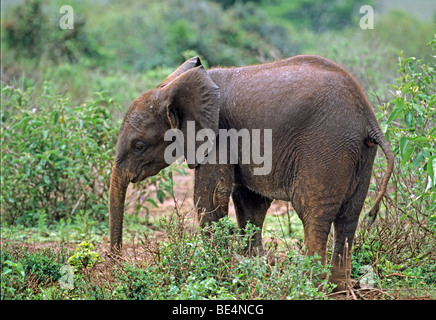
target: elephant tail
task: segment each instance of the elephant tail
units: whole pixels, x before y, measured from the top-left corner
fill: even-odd
[[[375,130],[371,130],[369,137],[366,142],[368,146],[379,145],[383,151],[387,159],[387,165],[385,173],[382,181],[380,190],[378,195],[373,206],[366,216],[367,223],[366,226],[369,230],[376,218],[379,208],[381,202],[386,192],[388,183],[394,167],[394,157],[389,145],[379,127],[378,125],[374,126]]]

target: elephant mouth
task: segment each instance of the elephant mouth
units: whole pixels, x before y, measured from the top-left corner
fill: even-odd
[[[153,162],[151,161],[141,166],[142,167],[138,170],[139,172],[134,178],[129,181],[132,183],[136,183],[141,181],[151,176],[153,176],[159,173],[159,171],[163,168],[159,168],[155,166],[151,166],[149,165]]]
[[[135,183],[143,180],[147,177],[147,174],[144,172],[139,173],[136,177],[134,177],[131,181],[131,183]]]

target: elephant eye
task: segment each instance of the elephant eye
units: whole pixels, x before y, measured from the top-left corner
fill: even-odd
[[[141,151],[145,150],[145,144],[142,142],[138,142],[140,141],[136,142],[135,142],[133,147],[136,152],[143,152]]]

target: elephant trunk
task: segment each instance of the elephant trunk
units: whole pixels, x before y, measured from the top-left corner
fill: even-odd
[[[130,181],[128,172],[124,170],[119,169],[115,164],[113,167],[110,185],[109,206],[109,214],[110,236],[110,242],[111,252],[115,253],[120,251],[122,246],[122,231],[123,225],[124,205],[126,194],[127,188]]]

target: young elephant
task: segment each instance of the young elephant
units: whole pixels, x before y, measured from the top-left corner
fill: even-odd
[[[333,62],[319,56],[298,56],[275,62],[239,68],[218,68],[205,71],[198,57],[190,59],[183,64],[157,87],[144,93],[133,101],[126,115],[119,134],[110,188],[110,242],[113,251],[121,249],[124,202],[127,186],[156,174],[169,164],[167,151],[176,143],[166,137],[167,132],[179,131],[179,146],[187,159],[190,168],[195,168],[195,202],[198,207],[200,224],[215,221],[227,214],[229,197],[234,201],[238,225],[243,228],[248,221],[257,226],[262,227],[266,213],[273,199],[290,201],[303,223],[308,255],[318,254],[326,262],[326,244],[332,223],[334,227],[334,243],[331,281],[343,288],[348,280],[351,267],[351,248],[360,213],[368,190],[374,158],[379,144],[387,158],[387,167],[380,192],[368,216],[375,218],[393,168],[393,155],[380,129],[371,106],[357,81],[345,70]],[[247,134],[252,144],[252,161],[243,160],[247,153],[246,145],[229,146],[226,142],[231,135],[221,138],[230,131]],[[219,153],[210,148],[205,151],[197,140],[203,141],[207,135],[214,146],[220,145]],[[253,155],[256,150],[264,150],[264,170],[259,170],[259,163]],[[257,234],[255,244],[262,251],[261,235]],[[220,157],[229,150],[230,157]],[[263,141],[255,132],[263,133]]]

